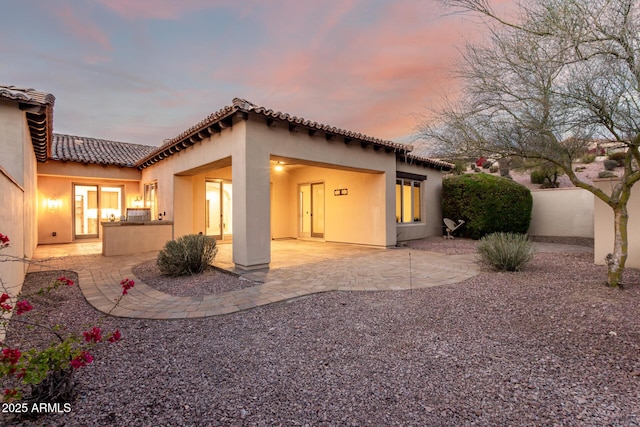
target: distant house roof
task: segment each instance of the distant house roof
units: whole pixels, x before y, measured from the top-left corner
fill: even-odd
[[[18,103],[20,109],[26,112],[26,117],[36,158],[40,162],[46,161],[52,137],[53,123],[53,106],[56,98],[51,94],[43,92],[37,91],[31,88],[20,88],[13,86],[8,86],[0,85],[0,99],[10,100]]]
[[[138,167],[142,169],[160,161],[208,137],[213,134],[218,133],[224,128],[232,125],[233,118],[239,116],[245,120],[251,114],[264,119],[266,125],[270,126],[275,122],[285,123],[290,131],[299,130],[306,130],[309,135],[323,134],[327,139],[340,138],[347,144],[359,144],[363,147],[372,146],[375,151],[382,150],[388,153],[395,152],[398,157],[415,161],[415,163],[440,169],[450,170],[453,166],[446,162],[419,157],[415,157],[408,154],[414,147],[404,144],[380,139],[319,123],[262,107],[256,105],[244,99],[234,98],[232,104],[213,113],[175,137],[170,139],[161,146],[138,162]]]
[[[135,167],[136,163],[142,158],[146,156],[158,147],[152,146],[142,145],[85,137],[60,134],[53,134],[53,141],[51,151],[50,159],[54,160],[76,162],[89,164],[110,165],[125,167]]]

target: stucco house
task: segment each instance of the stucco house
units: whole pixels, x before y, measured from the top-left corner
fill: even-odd
[[[451,169],[450,163],[412,155],[411,146],[375,138],[281,113],[238,99],[158,147],[52,133],[54,96],[33,90],[4,86],[0,94],[2,149],[2,156],[3,192],[12,192],[12,206],[23,206],[25,211],[5,213],[13,219],[7,223],[5,234],[13,234],[12,248],[29,256],[37,244],[70,243],[89,238],[116,241],[121,254],[156,248],[169,239],[192,233],[202,233],[233,244],[233,262],[240,269],[266,268],[270,261],[271,239],[300,238],[388,247],[400,241],[442,234],[440,196],[442,173]],[[152,218],[136,228],[126,221],[120,222],[130,208],[148,208]],[[14,233],[16,228],[23,230],[24,237]],[[22,164],[21,170],[11,170],[17,164]],[[20,239],[24,241],[20,248],[14,244]]]

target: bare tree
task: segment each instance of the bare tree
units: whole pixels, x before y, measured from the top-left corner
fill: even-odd
[[[440,109],[423,127],[423,135],[436,140],[440,148],[448,154],[514,156],[551,162],[559,167],[576,186],[590,191],[613,209],[615,241],[612,253],[607,256],[608,272],[607,284],[615,287],[620,286],[627,257],[628,235],[628,217],[627,206],[632,186],[639,180],[640,140],[640,2],[636,0],[524,0],[518,4],[518,16],[510,20],[499,15],[488,0],[439,0],[448,8],[481,16],[490,33],[483,43],[469,44],[457,71],[463,87],[463,94],[458,102]],[[582,156],[594,138],[606,138],[626,146],[622,175],[609,194],[576,176],[573,166]]]

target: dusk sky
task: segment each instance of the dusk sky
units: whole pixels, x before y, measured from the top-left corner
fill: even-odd
[[[55,95],[54,132],[152,145],[159,145],[239,97],[261,106],[311,120],[384,139],[398,140],[414,133],[419,119],[446,96],[456,96],[452,68],[467,40],[480,38],[481,28],[469,15],[450,14],[431,0],[332,0],[314,1],[276,0],[272,1],[194,0],[0,0],[0,84],[34,88]]]

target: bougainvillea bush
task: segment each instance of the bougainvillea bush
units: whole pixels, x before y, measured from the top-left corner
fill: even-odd
[[[38,314],[38,306],[53,305],[62,311],[65,288],[75,285],[75,281],[70,277],[72,274],[58,276],[48,285],[30,295],[11,295],[7,290],[6,284],[0,279],[0,372],[3,400],[7,402],[48,403],[61,403],[71,401],[75,396],[73,373],[93,362],[92,349],[99,344],[118,342],[122,337],[120,331],[103,331],[99,324],[89,326],[83,331],[72,331],[63,324],[51,324]],[[32,336],[19,342],[9,342],[7,332],[18,322],[33,330]],[[114,302],[114,309],[134,284],[133,280],[125,279],[121,282],[122,294]],[[9,247],[10,241],[6,235],[0,233],[0,251]],[[3,254],[3,262],[28,262],[23,259]]]

